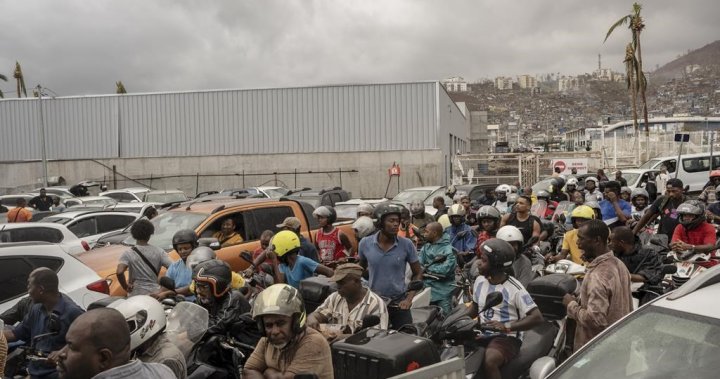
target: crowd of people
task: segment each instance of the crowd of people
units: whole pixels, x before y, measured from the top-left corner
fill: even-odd
[[[173,262],[163,250],[148,243],[155,230],[151,222],[142,217],[129,228],[137,244],[123,253],[117,265],[117,280],[129,296],[122,304],[85,312],[58,288],[57,273],[40,267],[28,278],[28,298],[2,317],[8,327],[0,340],[0,362],[7,342],[32,341],[52,328],[52,333],[33,346],[48,355],[44,361],[33,361],[27,366],[31,377],[62,378],[186,377],[187,361],[162,335],[165,315],[158,301],[179,295],[207,309],[210,321],[206,336],[226,336],[246,313],[255,321],[260,338],[243,369],[248,378],[310,373],[326,379],[334,376],[329,343],[359,330],[368,316],[378,316],[377,328],[396,330],[412,322],[411,305],[416,293],[407,283],[421,280],[431,291],[431,302],[447,314],[457,305],[452,302],[458,270],[466,270],[473,280],[471,313],[483,323],[501,332],[486,340],[485,376],[499,378],[500,368],[518,354],[525,332],[544,320],[537,306],[525,288],[534,277],[534,246],[551,240],[560,224],[564,232],[560,252],[539,257],[547,264],[566,259],[587,266],[578,296],[567,294],[563,300],[569,317],[576,322],[575,350],[632,310],[630,282],[657,284],[662,279],[660,257],[641,243],[638,235],[652,227],[668,238],[672,251],[712,252],[715,248],[715,228],[709,223],[720,220],[718,201],[707,207],[703,200],[720,199],[720,195],[688,201],[680,179],[666,179],[661,193],[648,193],[647,187],[628,190],[619,171],[611,182],[599,175],[585,180],[583,189],[576,178],[556,175],[546,189],[503,184],[476,200],[447,188],[454,204],[446,204],[443,196],[434,199],[435,216],[426,212],[423,202],[360,204],[353,226],[355,235],[347,235],[334,225],[338,216],[332,207],[320,206],[313,213],[320,227],[313,244],[301,234],[301,221],[291,216],[260,236],[260,247],[252,253],[250,266],[243,272],[234,272],[227,263],[217,259],[214,250],[200,244],[194,230],[178,230],[171,242],[180,259]],[[318,274],[337,284],[337,289],[312,313],[306,312],[299,283]],[[225,219],[215,237],[222,246],[243,242],[231,219]],[[482,312],[488,292],[502,291],[503,302]],[[147,328],[131,328],[130,317],[143,310]],[[323,324],[339,324],[339,330],[327,333]],[[252,280],[260,291],[248,289]],[[711,180],[720,182],[719,171]]]

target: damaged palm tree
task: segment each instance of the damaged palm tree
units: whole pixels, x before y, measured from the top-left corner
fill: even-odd
[[[25,97],[27,97],[27,93],[25,85],[24,77],[19,62],[16,61],[15,71],[13,76],[16,80],[16,86],[17,94],[18,98],[22,97],[21,94],[24,94]]]
[[[126,94],[127,92],[122,82],[121,81],[117,81],[116,84],[116,94]]]

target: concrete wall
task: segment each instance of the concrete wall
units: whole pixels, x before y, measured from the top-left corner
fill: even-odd
[[[384,196],[388,182],[387,170],[395,161],[401,166],[400,188],[446,184],[444,178],[443,153],[438,149],[411,151],[248,155],[144,158],[118,158],[110,159],[49,161],[48,166],[48,176],[63,176],[69,185],[85,180],[107,181],[109,188],[113,188],[113,165],[116,166],[117,188],[144,185],[160,189],[181,189],[191,196],[198,192],[247,186],[276,185],[290,187],[305,187],[322,188],[341,185],[355,197],[373,198]],[[0,177],[5,178],[0,191],[7,193],[21,192],[41,185],[42,165],[38,160],[33,162],[0,163]],[[393,178],[387,195],[393,197],[398,189],[397,179]],[[161,177],[176,175],[184,177],[157,179]],[[135,182],[124,178],[144,178]],[[344,172],[317,173],[321,171],[340,171]],[[195,174],[225,176],[202,176],[198,178]],[[273,172],[286,173],[273,176]],[[313,170],[312,174],[302,173]],[[295,169],[299,174],[293,175]]]

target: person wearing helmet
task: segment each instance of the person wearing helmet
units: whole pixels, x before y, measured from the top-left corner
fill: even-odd
[[[251,307],[249,303],[239,292],[232,289],[232,282],[233,272],[227,263],[219,260],[213,259],[198,264],[193,270],[193,274],[195,283],[196,303],[208,310],[209,320],[207,335],[224,335],[229,332],[232,325],[241,315],[250,311]]]
[[[312,214],[318,221],[320,228],[317,232],[315,242],[319,254],[320,262],[325,265],[333,265],[337,262],[345,259],[353,254],[353,247],[348,237],[332,224],[337,220],[337,214],[333,207],[327,206],[319,206]]]
[[[706,205],[712,203],[716,201],[715,193],[715,189],[720,183],[720,169],[710,171],[708,182],[704,185],[703,190],[698,196],[698,200],[703,201]]]
[[[471,227],[465,223],[465,209],[459,204],[455,204],[449,208],[448,214],[451,225],[445,231],[449,236],[451,245],[459,252],[457,253],[462,256],[470,252],[474,252],[476,247],[477,239]],[[468,257],[468,262],[472,257]],[[467,262],[460,262],[462,264]]]
[[[163,289],[152,296],[160,300],[179,294],[185,296],[187,301],[194,301],[195,297],[191,294],[189,290],[192,279],[192,270],[187,265],[187,260],[192,251],[198,246],[198,238],[195,232],[190,229],[184,229],[175,233],[172,239],[172,244],[173,248],[178,254],[180,258],[169,266],[165,276],[172,279],[175,284],[175,289]]]
[[[299,374],[313,374],[320,379],[333,379],[333,370],[330,346],[323,336],[316,329],[306,327],[306,312],[298,289],[285,284],[276,284],[269,287],[259,294],[255,300],[252,311],[252,317],[256,321],[263,336],[245,363],[243,369],[243,378],[291,378]]]
[[[672,178],[667,181],[664,195],[657,198],[634,227],[633,230],[636,235],[651,221],[656,219],[659,215],[660,218],[657,233],[666,235],[670,241],[679,222],[679,217],[677,211],[678,207],[687,200],[684,192],[683,183],[680,179]]]
[[[106,306],[117,310],[124,316],[130,329],[130,352],[140,361],[148,363],[160,363],[170,368],[179,379],[187,378],[187,367],[184,355],[166,336],[164,332],[166,327],[167,317],[162,304],[150,296],[139,295],[124,299],[120,299]]]
[[[499,239],[490,239],[481,246],[481,254],[478,268],[480,274],[474,282],[473,302],[470,308],[470,314],[478,316],[479,323],[483,326],[497,330],[481,339],[486,348],[483,364],[484,375],[488,378],[501,378],[500,369],[518,355],[525,331],[529,330],[543,323],[543,317],[536,304],[520,282],[508,274],[515,257],[514,249],[509,243]],[[501,303],[481,313],[478,312],[484,307],[487,296],[493,292],[500,292],[504,296]]]
[[[439,217],[437,222],[440,223],[444,230],[447,230],[451,225],[449,217],[447,214],[445,214],[440,217]]]
[[[554,263],[562,259],[569,259],[578,264],[583,264],[583,260],[582,257],[583,253],[578,246],[577,238],[578,228],[590,220],[595,219],[595,213],[593,209],[585,204],[574,208],[571,213],[571,217],[573,229],[565,232],[560,253],[553,255],[550,253],[545,256],[545,260],[549,263]]]
[[[433,222],[426,227],[423,233],[426,244],[424,244],[419,254],[420,264],[424,267],[423,271],[438,277],[441,279],[428,278],[424,279],[425,286],[431,288],[431,304],[436,305],[442,308],[445,315],[449,314],[452,308],[452,293],[454,289],[455,280],[456,258],[451,245],[449,236],[445,234],[441,225],[437,222]],[[440,263],[435,263],[439,259],[445,259]]]
[[[511,186],[504,184],[498,186],[495,190],[496,197],[496,201],[491,205],[494,207],[502,214],[508,213],[509,205],[507,199],[508,199],[508,195],[511,191]]]
[[[595,201],[599,202],[599,201],[603,200],[603,196],[602,192],[598,188],[599,180],[595,177],[586,177],[584,186],[585,196],[585,202],[591,201]]]
[[[514,206],[517,201],[517,200],[520,195],[516,193],[510,193],[507,198],[507,202],[508,208],[506,213],[510,213],[514,211],[513,210]]]
[[[213,234],[213,238],[217,239],[220,244],[221,248],[232,246],[242,243],[243,239],[241,235],[237,232],[236,223],[234,219],[230,217],[223,219],[221,226],[221,230]]]
[[[631,218],[628,222],[628,225],[634,225],[642,216],[647,209],[649,202],[649,195],[647,191],[643,188],[637,188],[632,191],[630,198],[631,208]]]
[[[280,230],[289,230],[293,232],[297,235],[300,240],[301,245],[299,255],[313,260],[317,262],[320,262],[318,251],[315,245],[302,235],[301,230],[302,226],[300,220],[296,217],[288,217],[284,219],[283,223],[275,226]]]
[[[143,219],[139,219],[132,224],[130,231],[132,236],[136,241],[136,245],[124,252],[119,259],[116,271],[118,282],[125,291],[131,296],[144,294],[147,295],[156,293],[162,289],[158,283],[158,277],[161,267],[167,268],[173,263],[164,250],[158,247],[150,245],[148,242],[154,231],[154,226],[149,220]],[[129,283],[125,277],[125,271],[129,271]]]
[[[529,196],[523,195],[518,197],[517,201],[514,208],[514,212],[504,215],[501,220],[500,226],[512,225],[518,228],[523,235],[523,244],[527,244],[530,239],[534,236],[540,239],[541,229],[541,223],[539,218],[531,214],[530,212],[532,200]]]
[[[403,205],[399,205],[401,206],[401,214],[400,221],[401,219],[400,228],[398,234],[401,237],[407,238],[413,241],[414,244],[416,244],[416,240],[414,232],[411,227],[412,227],[410,222],[411,218],[411,214],[408,208]]]
[[[496,238],[500,239],[509,243],[513,247],[515,254],[515,258],[512,265],[512,276],[518,280],[523,286],[527,286],[528,283],[533,280],[535,275],[532,270],[532,263],[529,257],[525,255],[523,250],[524,244],[523,236],[519,229],[510,225],[506,225],[499,229],[497,232]]]
[[[562,177],[558,177],[551,180],[550,191],[550,200],[554,201],[554,202],[558,203],[562,201],[569,201],[570,199],[567,193],[562,192],[566,182]]]
[[[625,225],[630,218],[631,214],[631,204],[620,197],[621,188],[620,183],[616,181],[610,181],[606,183],[604,191],[604,200],[600,201],[599,203],[602,215],[602,219],[611,229],[615,227]]]
[[[492,206],[482,206],[475,215],[480,224],[480,232],[476,244],[476,252],[479,252],[479,248],[482,243],[490,238],[494,238],[499,227],[501,216],[500,210]]]
[[[558,204],[558,201],[552,200],[550,192],[543,190],[539,190],[536,195],[537,201],[540,202],[544,202],[548,205],[545,208],[544,214],[540,215],[539,213],[537,216],[547,220],[551,219]]]
[[[567,181],[565,185],[565,191],[568,195],[572,202],[572,197],[574,192],[578,190],[577,186],[578,182],[577,178],[573,177],[570,177]]]
[[[601,220],[602,216],[601,209],[598,202],[596,201],[588,201],[583,204],[593,209],[595,215],[595,219],[597,219]]]
[[[358,205],[356,212],[356,219],[364,216],[367,217],[371,217],[373,212],[374,207],[371,204],[367,203],[362,203]]]
[[[631,198],[632,191],[629,187],[625,186],[623,186],[622,188],[621,186],[620,195],[621,199],[625,200],[626,202],[630,202]]]
[[[352,224],[352,228],[355,233],[358,245],[363,238],[375,233],[376,231],[372,218],[365,216],[361,216]]]
[[[720,224],[720,185],[715,188],[715,197],[717,200],[708,206],[707,209],[706,215],[708,222],[715,224]]]
[[[194,278],[195,268],[200,264],[204,262],[216,259],[216,252],[207,246],[199,246],[193,250],[188,257],[186,262],[187,268],[193,272],[193,280],[190,284],[189,291],[192,294],[196,294],[195,282]],[[238,290],[245,286],[245,281],[242,275],[232,271],[231,288],[234,290]]]
[[[318,274],[330,277],[333,275],[333,270],[324,265],[305,257],[299,255],[301,243],[297,235],[293,231],[285,230],[277,233],[272,239],[270,243],[270,250],[266,254],[271,261],[272,268],[275,283],[286,283],[295,288],[299,288],[300,281]]]
[[[361,240],[359,247],[359,261],[361,266],[366,269],[369,275],[369,286],[372,291],[380,296],[390,299],[388,306],[390,328],[396,330],[404,325],[412,323],[412,316],[409,310],[415,291],[406,291],[405,275],[407,264],[412,270],[412,280],[422,280],[422,270],[414,244],[408,239],[398,236],[400,222],[401,206],[387,202],[376,205],[373,216],[378,232]]]
[[[410,223],[415,226],[422,229],[423,228],[430,223],[434,221],[434,217],[425,211],[425,205],[420,201],[415,200],[410,205],[410,210],[411,216]]]
[[[671,241],[670,247],[674,252],[691,251],[698,253],[706,253],[715,249],[716,237],[715,228],[706,221],[705,216],[705,206],[700,200],[690,200],[681,204],[677,209],[678,216],[680,220],[674,231]]]
[[[588,262],[587,269],[579,290],[579,300],[572,294],[565,294],[563,298],[563,304],[566,308],[568,317],[575,320],[577,325],[573,346],[576,351],[606,328],[631,312],[633,306],[632,302],[630,274],[623,262],[618,259],[608,248],[609,228],[600,220],[591,220],[580,226],[578,233],[577,245],[583,252],[584,259]]]

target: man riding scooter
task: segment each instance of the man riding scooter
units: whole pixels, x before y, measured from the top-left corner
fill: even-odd
[[[222,261],[213,259],[198,264],[193,270],[193,275],[195,283],[196,303],[208,310],[209,316],[209,327],[205,335],[226,335],[233,323],[243,314],[251,311],[251,305],[238,291],[231,291],[232,271],[228,264]]]
[[[449,209],[448,214],[451,225],[447,228],[445,232],[450,238],[450,243],[459,253],[459,258],[464,262],[459,262],[461,265],[472,259],[475,249],[477,241],[477,237],[475,236],[471,227],[465,223],[465,209],[459,204],[454,204]]]

